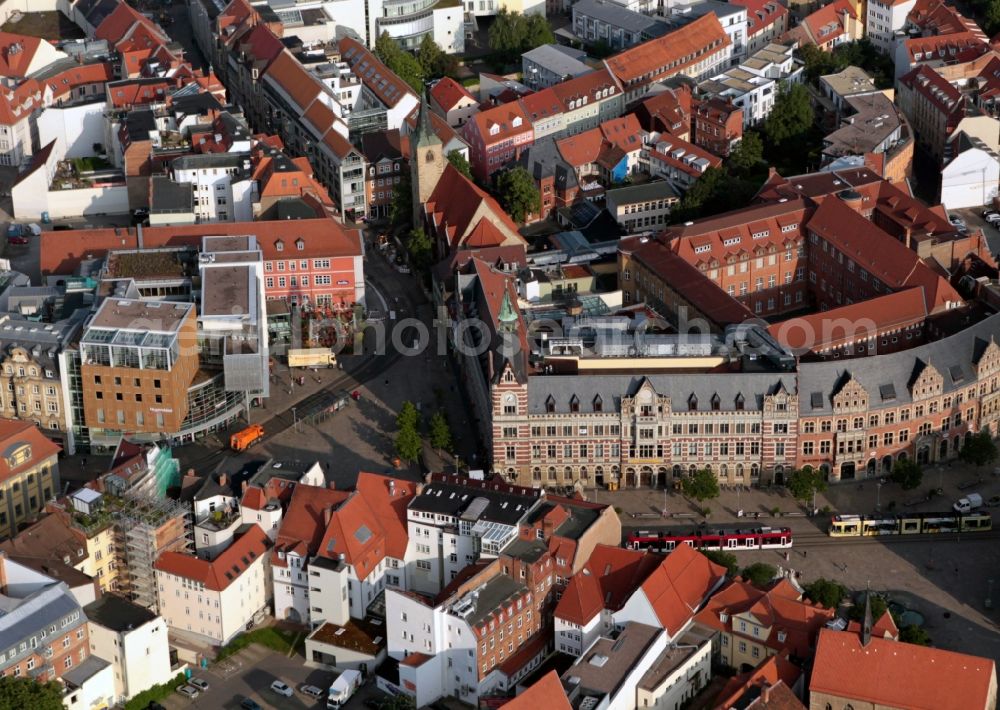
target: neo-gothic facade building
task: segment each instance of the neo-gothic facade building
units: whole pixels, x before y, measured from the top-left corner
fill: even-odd
[[[596,374],[526,375],[507,363],[491,384],[492,469],[523,486],[600,485],[615,482],[626,487],[663,485],[691,471],[708,467],[726,483],[781,482],[792,469],[808,465],[825,470],[832,481],[884,474],[897,458],[915,458],[923,464],[954,457],[969,434],[986,428],[995,436],[1000,412],[1000,348],[995,341],[1000,324],[997,313],[953,335],[909,350],[845,361],[801,362],[790,372],[720,372],[614,375]],[[631,360],[621,366],[641,373],[641,361]]]

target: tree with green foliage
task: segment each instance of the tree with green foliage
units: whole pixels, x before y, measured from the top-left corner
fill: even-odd
[[[529,214],[537,214],[541,206],[539,190],[529,172],[522,166],[516,166],[501,173],[497,179],[497,190],[499,194],[501,204],[510,217],[517,223],[523,223]]]
[[[924,628],[914,624],[910,624],[900,629],[899,641],[924,646],[931,646],[931,640],[928,633]]]
[[[808,91],[801,83],[782,86],[772,108],[763,125],[764,133],[770,145],[778,147],[804,137],[814,125],[814,113]]]
[[[984,430],[968,437],[959,453],[959,458],[964,462],[979,467],[991,464],[997,460],[998,454],[998,449],[989,432]]]
[[[24,677],[2,676],[0,680],[0,710],[23,710],[29,708],[33,710],[62,710],[63,687],[59,682],[51,681],[43,683],[30,678]]]
[[[453,166],[469,179],[472,180],[471,167],[468,161],[462,153],[456,149],[448,153],[447,158],[449,162]]]
[[[555,38],[550,25],[543,15],[533,15],[527,16],[502,8],[496,16],[488,32],[489,45],[501,63],[510,63],[522,54],[543,44],[555,43]]]
[[[866,38],[837,46],[833,51],[825,51],[814,45],[805,45],[797,50],[800,58],[804,63],[804,73],[807,80],[814,85],[818,85],[819,77],[839,72],[851,65],[860,68],[870,74],[879,89],[892,88],[894,81],[894,68],[891,57],[881,52]]]
[[[458,65],[457,58],[443,51],[430,34],[426,34],[423,38],[417,51],[416,58],[423,71],[424,77],[428,79],[455,75]]]
[[[429,428],[429,435],[431,446],[440,451],[450,451],[452,446],[452,433],[446,415],[438,409],[431,418]]]
[[[818,603],[829,609],[834,609],[838,608],[842,600],[847,596],[848,592],[847,588],[837,582],[823,578],[819,578],[814,581],[804,586],[804,596],[813,602]]]
[[[879,594],[865,592],[870,594],[871,616],[873,624],[881,619],[888,609],[888,605],[885,599]],[[863,622],[865,606],[863,595],[858,602],[852,605],[848,611],[848,618],[853,621]]]
[[[406,240],[406,247],[412,264],[415,269],[422,272],[428,268],[432,261],[433,245],[430,237],[422,227],[415,227],[409,233]]]
[[[912,490],[918,487],[922,481],[922,471],[921,466],[912,459],[907,458],[905,459],[897,459],[892,468],[890,475],[890,480],[897,483],[905,490]]]
[[[823,472],[808,465],[792,472],[788,477],[787,486],[793,497],[802,502],[809,502],[815,494],[826,490],[827,484]]]
[[[411,463],[419,459],[422,449],[422,443],[419,431],[419,413],[411,401],[404,401],[396,418],[397,430],[395,448],[397,456],[404,461]]]
[[[399,45],[387,32],[383,32],[376,41],[374,53],[377,58],[419,94],[423,92],[425,79],[425,71],[416,57],[410,53],[402,49]]]
[[[720,491],[717,478],[711,470],[707,469],[699,469],[692,474],[682,479],[682,490],[685,496],[701,502],[719,497]]]
[[[777,576],[777,570],[773,565],[758,562],[745,567],[742,571],[741,576],[755,586],[759,588],[767,588]]]
[[[699,551],[708,558],[712,562],[726,568],[728,576],[732,578],[738,574],[739,569],[737,557],[733,554],[728,552],[703,549]]]
[[[764,146],[759,134],[754,131],[747,131],[728,157],[726,165],[730,173],[741,174],[748,174],[763,163]]]
[[[413,220],[413,214],[412,189],[410,176],[408,172],[404,171],[401,176],[399,182],[394,186],[392,202],[390,204],[390,221],[395,226],[403,226],[411,224]]]

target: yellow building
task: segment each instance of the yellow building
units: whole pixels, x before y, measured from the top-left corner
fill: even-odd
[[[786,580],[782,579],[764,591],[738,578],[710,599],[707,605],[694,619],[702,627],[715,631],[715,655],[722,663],[742,671],[754,669],[769,657],[787,651],[791,656],[805,660],[812,656],[818,631],[836,615],[834,611],[802,599],[801,594]]]
[[[12,536],[16,531],[19,525],[33,518],[43,509],[45,502],[58,493],[60,485],[57,462],[60,447],[44,436],[33,422],[8,419],[0,419],[0,538]]]

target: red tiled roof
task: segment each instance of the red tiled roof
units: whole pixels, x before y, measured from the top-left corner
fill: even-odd
[[[965,99],[960,91],[930,67],[922,64],[909,72],[900,79],[900,83],[914,91],[936,108],[938,112],[947,115],[960,111],[964,108]]]
[[[95,38],[105,40],[115,47],[122,40],[130,37],[130,32],[137,23],[164,44],[170,41],[151,21],[122,0],[118,5],[98,26],[95,30]]]
[[[502,142],[533,131],[532,123],[524,109],[519,102],[511,102],[478,112],[471,117],[466,126],[471,124],[475,126],[483,142],[487,146]]]
[[[520,101],[527,116],[533,123],[562,114],[564,107],[553,86],[523,97]]]
[[[272,556],[272,565],[284,566],[288,563],[277,553],[295,551],[300,552],[303,557],[317,553],[326,528],[325,512],[335,509],[349,498],[349,492],[297,483],[292,492],[290,501],[281,521]],[[265,497],[262,490],[260,498]],[[248,492],[254,488],[248,488]]]
[[[239,49],[247,53],[251,59],[255,60],[259,64],[258,68],[262,71],[279,55],[284,51],[284,45],[265,24],[256,24],[238,42]]]
[[[8,463],[9,459],[5,456],[0,456],[0,481],[5,481],[17,474],[30,468],[38,466],[40,462],[57,455],[62,448],[43,435],[34,423],[25,421],[0,418],[0,451],[13,451],[24,445],[29,445],[31,449],[31,454],[29,458],[19,465],[12,468]]]
[[[809,230],[828,242],[891,289],[895,290],[911,286],[923,286],[929,310],[934,311],[947,302],[959,302],[963,300],[950,284],[924,264],[917,254],[854,210],[841,199],[826,199],[817,209],[808,223]]]
[[[584,568],[570,579],[555,609],[555,616],[573,623],[584,625],[603,609],[617,611],[642,586],[644,582],[664,561],[664,557],[652,553],[599,544],[594,549]]]
[[[851,304],[821,312],[797,317],[768,326],[768,331],[783,345],[795,351],[817,351],[834,348],[876,335],[879,331],[903,327],[923,322],[929,314],[923,288],[913,287],[858,303]],[[869,320],[877,330],[860,330]],[[841,328],[833,330],[832,324],[840,324]]]
[[[559,83],[551,87],[557,99],[562,103],[564,111],[575,110],[569,103],[586,97],[588,104],[603,99],[621,94],[620,88],[611,71],[605,66],[590,72]],[[538,93],[545,93],[544,90]]]
[[[876,637],[887,638],[893,640],[898,640],[899,634],[899,629],[890,612],[887,609],[880,618],[873,623],[871,631],[872,635]],[[846,631],[859,634],[862,633],[862,626],[859,622],[851,621],[848,625]]]
[[[263,530],[258,525],[253,525],[246,532],[236,539],[217,557],[211,561],[199,558],[193,555],[174,551],[168,551],[161,554],[153,565],[156,570],[200,582],[210,591],[222,591],[235,581],[260,558],[267,554],[270,542]]]
[[[950,63],[963,63],[974,59],[990,51],[990,47],[981,32],[962,31],[955,33],[905,39],[903,44],[910,62],[948,61]]]
[[[782,17],[789,15],[786,7],[776,0],[734,0],[732,3],[746,8],[748,21],[748,34],[752,36],[764,30]]]
[[[678,293],[691,300],[706,317],[719,324],[730,324],[739,323],[755,317],[754,313],[742,303],[730,296],[712,280],[684,258],[670,249],[662,240],[655,238],[638,245],[632,252],[633,257],[653,272],[662,275]]]
[[[517,227],[511,218],[504,212],[495,199],[480,188],[449,163],[444,171],[429,199],[424,205],[425,213],[432,216],[439,233],[446,229],[449,237],[448,241],[454,246],[464,243],[465,239],[479,224],[470,224],[480,206],[484,201],[494,222],[505,227],[513,236],[518,234]]]
[[[806,16],[801,23],[807,29],[811,39],[817,44],[825,44],[842,35],[845,31],[843,20],[845,14],[850,17],[856,19],[856,13],[850,0],[833,0],[835,1],[823,6]]]
[[[11,78],[23,78],[27,76],[29,68],[41,42],[41,38],[5,32],[0,32],[0,76]],[[15,44],[18,48],[14,49]]]
[[[809,685],[810,693],[822,693],[845,699],[854,699],[880,707],[915,708],[939,710],[967,710],[990,707],[996,687],[995,662],[990,659],[923,646],[873,637],[864,647],[858,634],[822,628],[819,634],[815,659]]]
[[[502,706],[508,710],[571,710],[571,706],[562,685],[559,674],[556,670],[551,670],[545,675],[519,695]]]
[[[366,579],[386,555],[387,537],[374,512],[360,491],[356,491],[336,509],[332,511],[317,552],[319,556],[336,560],[342,553],[345,563],[354,566],[357,578],[361,580]]]
[[[356,484],[357,489],[365,499],[386,536],[386,554],[400,560],[404,559],[408,542],[407,515],[407,506],[417,492],[417,483],[376,473],[360,472]]]
[[[447,112],[456,108],[464,101],[468,104],[474,104],[478,103],[475,97],[463,86],[450,77],[444,77],[435,83],[429,93],[430,98],[443,110]]]
[[[757,639],[778,652],[787,651],[801,658],[808,658],[813,647],[816,632],[835,616],[835,611],[800,600],[800,594],[784,579],[776,583],[767,591],[760,590],[749,583],[737,578],[712,597],[705,606],[695,617],[695,621],[704,626],[738,635],[734,628],[734,615],[748,613],[760,622],[761,626],[769,627],[772,633],[766,638]],[[729,615],[724,623],[720,617],[720,611]],[[778,632],[784,632],[784,640],[778,641]]]
[[[413,652],[405,656],[403,660],[400,661],[400,665],[412,667],[418,667],[422,665],[433,657],[429,655],[417,652]]]
[[[680,545],[668,554],[666,558],[642,583],[641,588],[663,627],[672,637],[681,630],[711,593],[725,577],[726,569],[711,561],[704,555],[687,545]]]
[[[779,683],[784,685],[786,689],[794,687],[802,673],[801,669],[789,661],[786,655],[774,655],[769,657],[753,670],[749,672],[740,674],[730,679],[717,696],[715,710],[728,710],[734,707],[747,691],[756,686],[769,685],[773,687]],[[742,707],[762,708],[771,708],[769,705],[754,705]],[[795,698],[798,708],[805,707]],[[785,707],[797,707],[793,705]]]
[[[319,80],[302,65],[288,50],[284,50],[271,62],[265,74],[286,93],[298,108],[300,112],[305,112],[312,102],[322,91]]]
[[[162,227],[150,227],[143,229],[143,244],[145,248],[155,248],[181,246],[199,246],[203,236],[255,235],[265,259],[360,256],[361,252],[361,230],[347,229],[338,221],[328,218],[317,218],[288,221],[268,221],[217,223]],[[46,274],[68,274],[73,272],[84,258],[104,256],[110,250],[139,248],[136,230],[129,228],[102,228],[42,233],[40,267]],[[304,247],[299,251],[295,244],[301,238]],[[284,248],[281,252],[276,246],[280,241]]]
[[[411,87],[379,60],[364,45],[350,37],[345,37],[339,41],[338,47],[343,60],[349,64],[353,72],[378,99],[389,108],[395,107],[406,95],[417,98]]]
[[[700,62],[710,53],[716,52],[729,45],[730,41],[715,13],[706,13],[697,19],[661,37],[653,39],[624,51],[605,60],[605,64],[611,73],[622,83],[648,84],[660,78],[680,74],[687,68]]]

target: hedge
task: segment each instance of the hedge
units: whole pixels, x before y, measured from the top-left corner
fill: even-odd
[[[154,686],[140,693],[125,703],[125,710],[144,710],[152,702],[158,702],[164,699],[174,692],[177,686],[187,683],[186,673],[182,672],[166,683]]]

